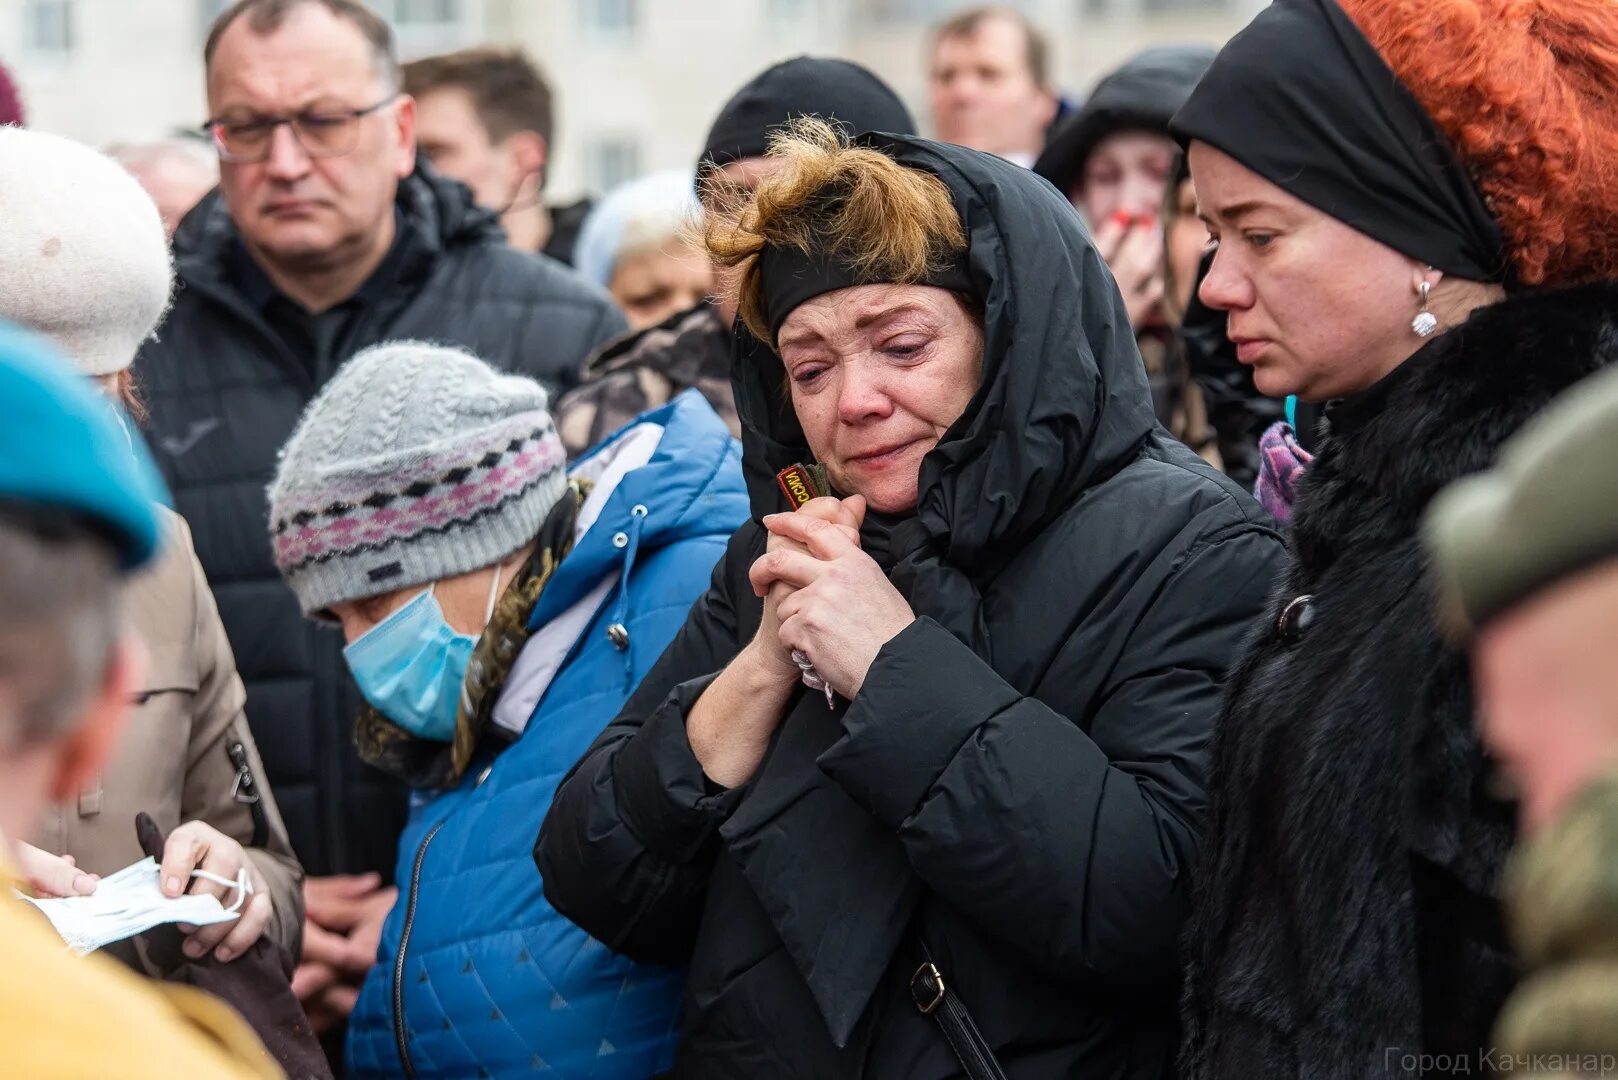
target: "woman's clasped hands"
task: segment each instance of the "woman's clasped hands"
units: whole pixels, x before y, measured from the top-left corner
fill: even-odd
[[[766,600],[761,638],[773,630],[778,640],[780,657],[788,666],[794,649],[806,655],[820,675],[841,697],[852,700],[857,694],[882,647],[916,618],[911,608],[880,567],[860,546],[859,531],[867,508],[864,498],[857,495],[842,499],[819,497],[793,512],[766,516],[762,521],[770,535],[767,550],[752,566],[748,575],[755,593]]]

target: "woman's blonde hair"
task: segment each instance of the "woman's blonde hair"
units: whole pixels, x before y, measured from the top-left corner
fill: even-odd
[[[784,161],[784,167],[752,193],[726,196],[723,186],[710,179],[705,201],[710,208],[702,239],[714,262],[739,271],[731,276],[738,311],[748,329],[762,341],[773,342],[760,279],[759,256],[766,247],[794,248],[806,255],[826,257],[850,268],[859,280],[901,284],[916,284],[942,272],[968,244],[947,187],[933,174],[901,164],[877,150],[852,145],[841,129],[817,117],[798,118],[771,137],[768,156]]]

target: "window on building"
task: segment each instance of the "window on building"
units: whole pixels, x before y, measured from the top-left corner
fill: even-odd
[[[379,15],[388,20],[402,39],[411,44],[443,44],[448,48],[459,40],[460,32],[467,19],[466,0],[373,0],[372,7]],[[233,4],[235,0],[197,0],[204,32],[208,31],[216,18]]]
[[[40,56],[65,57],[74,50],[74,14],[72,0],[31,0],[26,7],[26,39],[28,50]]]
[[[482,39],[481,22],[481,9],[476,0],[373,0],[373,7],[393,26],[400,55],[405,60],[464,47]]]
[[[234,0],[196,0],[196,4],[201,37],[199,40],[205,40],[218,16],[231,6]]]
[[[1199,11],[1210,12],[1221,12],[1229,9],[1231,0],[1139,0],[1140,10],[1148,14],[1165,13],[1195,12]]]
[[[866,21],[876,24],[935,24],[943,21],[952,14],[969,6],[980,6],[967,0],[866,0],[859,8]],[[999,0],[1006,5],[1015,8],[1032,17],[1038,14],[1036,0]]]
[[[586,183],[589,189],[598,193],[603,193],[641,175],[639,145],[634,139],[620,136],[595,138],[588,142],[585,158]]]
[[[638,17],[637,0],[582,0],[582,21],[586,30],[594,36],[609,38],[628,38],[634,34]]]
[[[765,7],[765,14],[767,22],[774,25],[795,25],[803,23],[811,12],[809,0],[767,0]]]
[[[458,25],[462,17],[460,0],[392,0],[392,4],[377,5],[396,27],[402,30],[415,27],[437,27]]]
[[[1231,10],[1231,0],[1080,0],[1080,7],[1083,13],[1089,15],[1103,15],[1133,12],[1148,14],[1210,12],[1216,13]]]

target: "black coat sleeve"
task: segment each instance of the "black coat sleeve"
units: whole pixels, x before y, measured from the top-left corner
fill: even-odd
[[[1016,690],[970,649],[932,620],[919,619],[884,646],[844,721],[845,736],[821,757],[821,767],[873,815],[896,831],[915,869],[932,890],[1031,963],[1063,980],[1150,988],[1178,978],[1177,939],[1188,910],[1188,883],[1206,798],[1205,765],[1225,672],[1263,607],[1281,545],[1267,528],[1237,531],[1187,554],[1142,613],[1087,716],[1068,716]],[[1066,648],[1044,682],[1061,686],[1063,667],[1088,660]]]
[[[546,895],[555,908],[610,948],[642,962],[681,963],[690,955],[718,839],[717,830],[740,799],[740,790],[719,791],[711,786],[690,748],[684,719],[703,690],[740,649],[738,621],[733,598],[736,565],[747,568],[757,529],[743,528],[717,566],[709,589],[695,604],[684,625],[619,714],[560,785],[533,851]]]

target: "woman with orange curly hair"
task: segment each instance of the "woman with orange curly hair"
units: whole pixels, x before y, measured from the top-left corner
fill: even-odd
[[[1199,295],[1228,316],[1228,333],[1264,393],[1326,405],[1326,434],[1295,492],[1289,562],[1263,629],[1235,670],[1214,741],[1209,823],[1190,928],[1183,1065],[1187,1077],[1356,1077],[1485,1070],[1491,1021],[1516,978],[1499,911],[1500,877],[1514,821],[1473,728],[1474,699],[1465,657],[1439,634],[1417,531],[1422,510],[1441,486],[1490,464],[1503,440],[1560,391],[1618,359],[1618,134],[1618,11],[1609,0],[1279,0],[1227,45],[1175,121],[1217,251]]]

